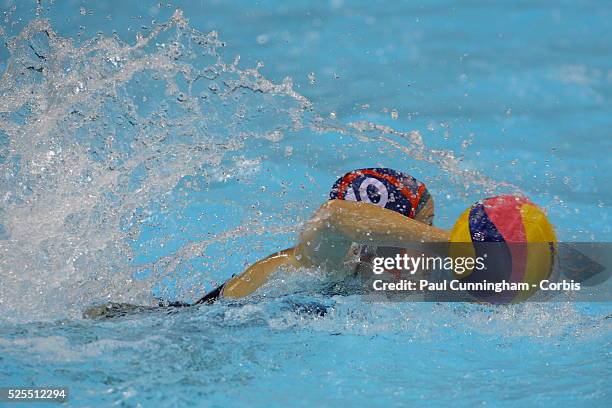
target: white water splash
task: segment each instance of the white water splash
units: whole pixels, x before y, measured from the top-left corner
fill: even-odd
[[[473,170],[464,170],[454,152],[428,149],[417,131],[404,133],[372,123],[330,124],[314,113],[312,102],[294,90],[290,77],[277,84],[267,79],[256,68],[240,69],[238,57],[228,64],[218,52],[224,45],[216,32],[202,33],[191,27],[179,9],[168,22],[155,25],[147,35],[137,35],[133,44],[101,35],[77,45],[72,39],[59,36],[47,20],[32,20],[18,36],[6,40],[10,58],[0,83],[0,197],[2,208],[0,215],[0,314],[10,319],[44,319],[79,315],[84,305],[107,300],[145,303],[151,301],[151,288],[164,278],[173,276],[181,264],[202,254],[209,245],[248,235],[296,232],[300,224],[267,227],[257,219],[197,242],[190,242],[153,261],[138,264],[133,260],[141,254],[132,245],[152,221],[153,207],[166,214],[174,191],[188,176],[223,182],[225,174],[246,175],[257,171],[259,163],[270,159],[264,154],[254,160],[245,156],[255,143],[277,144],[287,134],[306,129],[319,133],[336,132],[403,153],[408,158],[433,164],[461,183],[478,185],[488,192],[512,186],[490,180]],[[133,274],[147,268],[154,271],[146,280],[135,280]],[[296,153],[283,155],[288,162],[296,157]],[[240,198],[226,197],[239,203]]]

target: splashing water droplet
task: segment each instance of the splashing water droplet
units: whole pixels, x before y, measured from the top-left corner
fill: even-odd
[[[311,85],[314,85],[316,82],[316,77],[314,72],[311,72],[308,74],[308,78]]]

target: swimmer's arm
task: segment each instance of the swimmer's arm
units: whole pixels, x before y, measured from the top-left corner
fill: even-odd
[[[396,212],[367,203],[341,200],[331,200],[322,205],[312,218],[308,221],[297,245],[294,254],[301,264],[307,266],[318,266],[335,268],[341,266],[352,243],[356,243],[377,246],[392,246],[400,247],[418,242],[449,242],[449,232],[411,219]]]
[[[283,265],[290,265],[294,267],[299,267],[303,265],[295,258],[294,248],[289,248],[271,255],[263,259],[248,267],[243,273],[228,280],[223,289],[223,297],[235,298],[246,296],[253,292],[265,283],[270,275]]]
[[[249,267],[241,274],[230,279],[223,288],[223,297],[233,298],[247,296],[265,283],[270,275],[283,265],[295,267],[319,267],[337,269],[342,267],[352,243],[367,244],[378,246],[395,246],[399,247],[416,242],[448,242],[449,232],[411,219],[392,211],[368,203],[339,200],[331,200],[322,205],[307,223],[297,246],[281,251],[259,261]]]

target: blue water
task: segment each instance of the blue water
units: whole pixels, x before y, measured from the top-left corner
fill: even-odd
[[[69,406],[457,406],[610,406],[611,308],[609,303],[534,303],[497,307],[467,304],[371,303],[355,295],[324,295],[319,292],[324,277],[312,270],[296,276],[278,276],[252,298],[186,310],[173,314],[151,313],[107,321],[82,320],[84,308],[111,300],[151,305],[155,296],[190,302],[257,259],[293,244],[302,224],[323,201],[336,178],[352,168],[385,166],[411,173],[426,183],[436,202],[436,225],[449,229],[459,214],[474,201],[493,194],[520,191],[546,209],[561,241],[610,242],[612,87],[612,6],[607,1],[452,2],[296,2],[111,2],[73,1],[32,3],[1,1],[0,96],[0,382],[4,386],[69,386]],[[326,316],[296,311],[295,302],[317,302],[329,307]]]

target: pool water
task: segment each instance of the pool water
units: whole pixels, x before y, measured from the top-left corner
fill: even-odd
[[[178,311],[145,313],[108,320],[82,319],[83,309],[110,301],[150,305],[158,298],[191,302],[258,259],[293,244],[303,222],[326,200],[333,181],[350,169],[377,166],[401,169],[425,182],[436,201],[436,225],[448,229],[463,210],[481,197],[521,191],[547,211],[561,241],[609,242],[612,192],[609,186],[612,113],[612,7],[606,1],[430,2],[219,2],[1,1],[0,94],[0,381],[3,386],[66,386],[71,390],[67,406],[416,406],[610,406],[612,308],[609,303],[532,303],[494,307],[472,304],[366,302],[357,294],[327,294],[324,276],[316,271],[277,276],[251,298]]]

